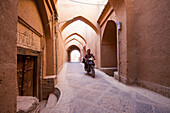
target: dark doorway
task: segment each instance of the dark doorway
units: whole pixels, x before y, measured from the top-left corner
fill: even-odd
[[[18,87],[18,91],[20,96],[36,96],[36,92],[37,88],[36,90],[37,82],[37,57],[33,56],[19,55],[17,55],[17,75]]]

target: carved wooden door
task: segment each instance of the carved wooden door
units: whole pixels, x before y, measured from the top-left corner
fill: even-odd
[[[23,88],[23,96],[33,96],[33,82],[34,68],[34,57],[27,56],[26,58],[25,56],[25,64],[24,68],[25,66],[24,73]]]
[[[23,78],[24,70],[23,72],[24,61],[24,57],[21,55],[17,55],[17,75],[18,89],[18,95],[23,95],[23,84],[22,86],[23,82]]]
[[[34,91],[33,85],[34,85],[33,83],[34,79],[33,81],[34,73],[34,57],[28,56],[18,55],[17,58],[17,75],[18,85],[19,95],[22,96],[33,96],[33,92],[34,94],[33,89]]]

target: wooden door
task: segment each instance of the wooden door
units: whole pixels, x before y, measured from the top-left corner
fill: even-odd
[[[33,82],[34,68],[34,57],[26,56],[28,57],[25,57],[24,75],[23,86],[23,96],[33,96]]]
[[[17,58],[17,75],[18,85],[19,95],[22,96],[33,96],[34,94],[34,90],[33,92],[34,88],[33,84],[34,80],[34,57],[30,56],[18,55]]]
[[[24,64],[24,57],[21,55],[17,55],[17,75],[18,89],[18,95],[23,95],[23,77],[24,71],[23,70],[24,66],[23,68]]]

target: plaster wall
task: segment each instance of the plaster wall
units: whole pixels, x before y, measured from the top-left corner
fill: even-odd
[[[44,35],[45,33],[46,35],[45,36],[46,38],[42,37],[45,39],[43,39],[42,40],[42,46],[44,49],[43,56],[42,60],[43,58],[43,76],[46,76],[47,71],[46,70],[47,65],[46,62],[46,57],[47,59],[46,52],[47,52],[46,45],[47,40],[46,40],[47,36],[49,38],[48,36],[47,33],[49,33],[47,29],[48,29],[46,25],[45,28],[46,30],[44,34],[43,33],[44,26],[43,26],[41,17],[42,15],[42,13],[40,17],[40,14],[36,5],[36,2],[33,0],[19,0],[18,5],[18,16],[22,18],[20,19],[22,19],[32,27],[40,33],[42,34],[40,35]],[[39,8],[41,6],[40,4]],[[45,15],[44,13],[43,15]],[[46,24],[45,22],[44,24]],[[44,40],[45,40],[44,42],[43,40]],[[46,8],[47,10],[47,7]]]
[[[37,7],[36,2],[35,0],[19,0],[18,5],[18,16],[22,19],[28,24],[40,33],[42,36],[45,35],[45,37],[43,37],[45,41],[42,41],[42,47],[44,47],[44,53],[43,57],[44,61],[43,66],[43,76],[52,75],[56,74],[55,73],[54,64],[55,66],[54,53],[55,53],[54,48],[54,37],[53,32],[54,34],[53,27],[54,27],[53,24],[54,24],[52,20],[52,16],[49,9],[47,5],[47,2],[44,2],[44,5],[47,17],[49,20],[51,17],[51,21],[50,19],[49,23],[43,23],[42,22],[41,16]],[[50,33],[49,31],[50,28]],[[44,26],[42,25],[44,24]],[[44,35],[43,33],[44,31]]]
[[[116,24],[120,21],[117,21],[117,18],[114,10],[108,18],[106,22],[101,26],[100,25],[101,28],[100,33],[101,31],[100,35],[101,33],[101,41],[103,38],[103,34],[106,27],[107,21],[111,20],[115,22]]]
[[[53,33],[52,36],[53,37],[46,37],[46,47],[45,45],[46,49],[46,53],[45,51],[46,55],[46,60],[45,58],[46,66],[46,74],[47,76],[54,75],[56,74],[56,70],[55,67],[56,63],[55,58],[55,37]],[[54,27],[53,25],[52,27]]]
[[[66,62],[68,57],[67,56],[67,52],[65,46],[64,41],[62,37],[62,36],[58,30],[57,32],[58,36],[57,37],[57,73],[59,73],[62,68],[63,64]]]
[[[18,5],[18,16],[20,17],[25,21],[31,26],[35,29],[42,35],[43,35],[43,26],[39,12],[37,7],[36,4],[35,0],[19,0]]]
[[[96,61],[95,59],[96,68],[102,67],[101,66],[101,47],[100,49],[101,44],[100,46],[101,42],[100,36],[98,37],[97,38],[95,42],[95,48],[96,46],[95,51],[95,55]]]
[[[117,34],[117,38],[119,38],[120,42],[120,75],[123,77],[127,78],[128,73],[126,72],[128,72],[127,61],[127,27],[126,23],[127,25],[126,16],[126,5],[124,1],[125,0],[109,0],[110,3],[114,10],[114,11],[110,16],[108,19],[108,20],[112,20],[116,22],[116,24],[119,22],[123,23],[122,24],[122,28],[120,32],[120,33],[119,37]],[[106,24],[106,22],[101,28],[101,34],[103,34]]]
[[[86,40],[87,38],[87,42],[86,49],[91,49],[91,53],[95,56],[96,60],[95,61],[96,66],[98,67],[98,61],[101,59],[97,59],[97,55],[99,55],[99,53],[97,53],[97,49],[98,49],[96,45],[97,44],[97,40],[101,39],[98,37],[100,36],[97,36],[95,32],[90,29],[87,28],[86,38],[87,36]]]
[[[56,75],[57,73],[57,49],[57,44],[56,27],[56,18],[57,13],[55,9],[52,4],[53,4],[53,1],[47,0],[40,0],[42,1],[37,0],[36,2],[39,9],[40,14],[42,21],[44,30],[44,34],[43,40],[42,42],[44,46],[42,46],[43,48],[43,53],[42,57],[43,61],[43,70],[42,87],[42,99],[47,99],[48,95],[52,92],[54,91],[54,86],[56,85],[57,81]]]
[[[29,25],[28,26],[32,27],[30,28],[35,30],[42,35],[41,39],[41,47],[39,52],[42,52],[41,56],[42,62],[41,60],[42,65],[41,69],[43,69],[44,70],[39,70],[43,75],[42,79],[40,84],[41,90],[43,92],[42,96],[44,100],[44,96],[48,95],[51,91],[46,87],[49,87],[53,89],[53,87],[50,82],[46,82],[46,79],[54,79],[52,80],[56,81],[56,78],[52,76],[57,74],[56,73],[56,44],[55,25],[55,21],[54,16],[56,11],[52,8],[52,1],[46,0],[41,1],[37,0],[19,0],[18,11],[18,16]],[[49,78],[45,76],[50,76],[51,76],[51,78],[49,77]],[[38,46],[38,43],[34,43],[37,44]],[[55,85],[55,83],[52,84]],[[35,41],[35,38],[34,39]]]
[[[17,15],[18,1],[16,0],[4,0],[0,1],[0,24],[0,49],[1,47],[0,56],[0,98],[0,112],[3,113],[15,113],[16,111],[16,99],[17,93],[16,95],[17,81],[16,75],[17,63],[17,57],[16,59],[17,53],[17,30]]]
[[[104,35],[103,33],[103,38],[101,44],[101,66],[104,67],[117,67],[117,36],[116,38],[117,34],[116,23],[113,21],[109,21],[108,20],[107,25],[105,28]]]
[[[137,48],[136,46],[137,52],[137,68],[136,66],[137,74],[137,80],[139,84],[157,92],[170,96],[170,94],[167,92],[170,86],[170,64],[169,66],[170,60],[170,23],[170,1],[168,0],[148,0],[146,1],[134,0],[134,12],[135,16],[134,21],[135,19],[135,34],[137,41]],[[147,83],[151,83],[153,85],[147,85]],[[155,86],[159,85],[162,87],[157,87]],[[161,89],[165,89],[162,92]]]
[[[51,6],[51,2],[49,1],[43,1],[44,9],[45,13],[44,11],[42,15],[41,13],[42,19],[44,19],[44,29],[45,41],[44,46],[45,44],[44,53],[44,68],[45,68],[44,72],[44,76],[51,76],[56,75],[56,50],[54,49],[56,49],[55,45],[56,47],[55,40],[56,39],[55,32],[55,24],[54,15],[54,11]],[[41,8],[40,10],[42,10]]]

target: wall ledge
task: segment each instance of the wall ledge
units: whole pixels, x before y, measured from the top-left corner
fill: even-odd
[[[145,88],[160,94],[162,95],[170,98],[170,88],[168,87],[157,84],[151,82],[140,80],[137,81],[137,85],[138,85]]]

